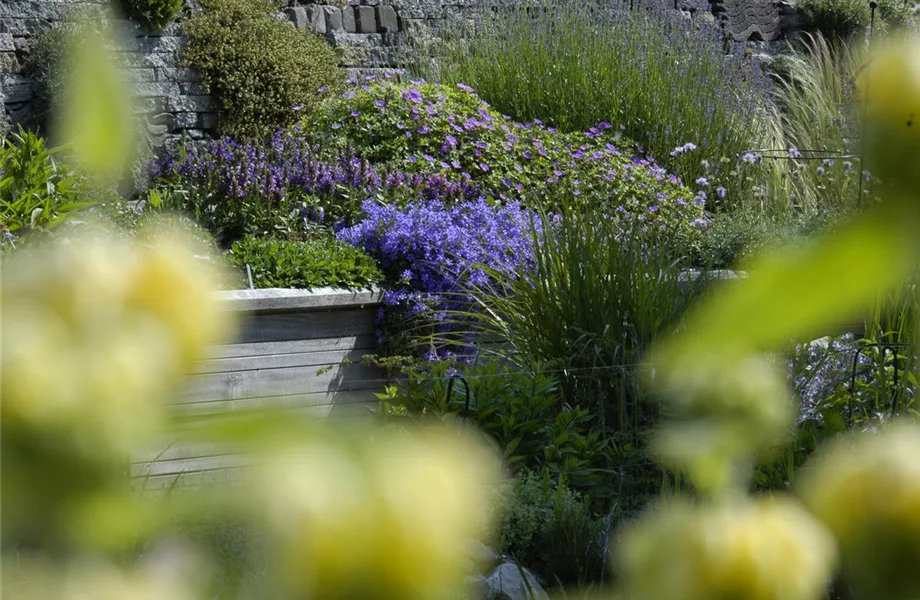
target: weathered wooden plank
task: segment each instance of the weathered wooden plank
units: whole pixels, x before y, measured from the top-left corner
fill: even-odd
[[[238,340],[241,343],[270,342],[331,338],[364,334],[372,334],[374,330],[374,311],[364,310],[332,310],[328,311],[301,313],[252,315],[244,316]]]
[[[185,435],[183,439],[165,440],[159,443],[150,445],[150,450],[135,453],[132,457],[132,463],[139,464],[161,461],[167,461],[208,456],[216,456],[233,453],[227,444],[210,443],[198,441],[193,441],[192,436]]]
[[[318,367],[325,366],[335,367],[346,361],[352,364],[359,364],[362,356],[367,352],[361,350],[348,349],[322,352],[292,353],[218,359],[203,361],[196,366],[196,374],[238,372],[281,368],[314,366]]]
[[[327,393],[290,394],[277,396],[263,396],[235,399],[229,399],[173,405],[173,410],[180,416],[184,417],[229,414],[250,411],[263,411],[287,409],[300,409],[355,404],[376,404],[377,400],[374,389],[367,390],[342,391]]]
[[[380,369],[369,365],[356,364],[347,366],[337,365],[328,370],[314,366],[267,369],[248,371],[194,375],[188,378],[187,386],[182,397],[182,402],[194,402],[254,398],[262,396],[275,396],[369,389],[381,390],[386,382]]]
[[[350,290],[335,288],[317,288],[312,290],[280,288],[269,288],[267,289],[256,289],[230,290],[222,293],[221,297],[227,307],[231,310],[254,312],[301,312],[313,310],[325,310],[331,308],[349,308],[379,305],[384,292],[379,289]]]
[[[206,358],[210,360],[224,358],[242,358],[242,357],[331,351],[336,350],[373,350],[376,346],[376,339],[372,333],[339,337],[275,342],[238,343],[234,344],[214,346],[208,349]]]

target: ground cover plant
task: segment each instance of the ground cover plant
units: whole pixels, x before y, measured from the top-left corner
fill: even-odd
[[[219,128],[223,133],[246,138],[268,137],[279,128],[294,122],[300,110],[309,110],[317,104],[326,91],[336,89],[344,79],[344,73],[338,68],[335,53],[323,39],[317,35],[296,30],[290,24],[275,17],[276,5],[269,0],[205,0],[200,3],[206,10],[183,22],[183,30],[188,39],[185,61],[196,69],[223,112]]]
[[[674,227],[674,236],[687,235],[705,226],[702,208],[706,203],[709,181],[698,183],[703,189],[693,192],[652,160],[638,154],[633,144],[607,122],[599,121],[580,133],[562,133],[539,122],[517,123],[488,106],[468,85],[444,86],[419,82],[402,85],[384,81],[369,81],[323,103],[318,112],[302,124],[317,146],[335,151],[347,148],[373,163],[409,172],[438,173],[456,182],[474,181],[483,193],[498,201],[517,200],[530,207],[558,208],[558,197],[569,194],[585,204],[607,209],[615,218],[636,219],[654,226]],[[721,194],[713,188],[713,197]]]
[[[284,240],[262,237],[246,237],[234,243],[229,252],[230,261],[241,270],[241,274],[251,275],[254,288],[297,288],[308,289],[322,287],[353,289],[367,288],[382,281],[383,277],[372,258],[352,246],[339,242],[324,232],[310,237],[306,240]]]
[[[502,8],[481,14],[473,31],[446,45],[438,55],[437,68],[429,75],[448,84],[469,84],[498,111],[524,122],[539,119],[564,131],[582,131],[602,120],[624,127],[624,133],[686,182],[704,177],[740,195],[731,173],[744,151],[765,147],[771,106],[767,94],[768,82],[757,64],[738,55],[726,56],[722,35],[715,26],[687,21],[667,2],[622,3],[602,3],[589,0],[562,2],[549,0]],[[683,153],[691,145],[696,152]]]

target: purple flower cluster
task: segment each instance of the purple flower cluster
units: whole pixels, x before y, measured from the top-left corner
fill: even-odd
[[[268,144],[242,142],[229,138],[221,138],[189,152],[168,153],[151,165],[150,171],[155,185],[173,185],[195,192],[197,209],[206,212],[234,211],[234,203],[247,203],[282,213],[289,212],[303,202],[321,209],[335,219],[350,221],[357,216],[361,203],[371,197],[400,204],[417,199],[453,201],[479,198],[481,189],[470,176],[447,178],[443,174],[380,170],[365,159],[352,155],[342,154],[335,156],[317,154],[299,130],[277,132]]]
[[[466,286],[489,287],[492,283],[488,273],[493,270],[509,273],[525,272],[533,257],[533,228],[539,231],[539,219],[515,202],[498,207],[483,199],[449,205],[437,200],[412,203],[404,209],[368,201],[363,206],[366,218],[356,225],[338,230],[338,238],[373,255],[391,281],[398,281],[399,287],[386,293],[384,303],[387,308],[378,315],[380,324],[393,317],[404,325],[403,318],[421,316],[428,319],[433,334],[445,334],[462,329],[452,311],[469,309],[471,300],[462,291]],[[377,336],[382,342],[384,332],[380,329]]]

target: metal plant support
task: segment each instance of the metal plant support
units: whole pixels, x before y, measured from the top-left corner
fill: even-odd
[[[457,380],[461,381],[464,387],[465,393],[465,399],[464,408],[461,417],[465,421],[468,417],[471,395],[469,383],[465,377],[461,375],[454,375],[449,378],[446,393],[446,398],[449,405],[453,390],[454,382]]]

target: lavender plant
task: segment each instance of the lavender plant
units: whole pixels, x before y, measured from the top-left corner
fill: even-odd
[[[766,79],[756,63],[732,52],[728,57],[719,27],[685,19],[672,3],[661,0],[618,2],[538,0],[520,5],[512,4],[480,15],[472,32],[463,32],[457,40],[449,40],[438,55],[437,70],[430,73],[446,84],[466,83],[476,88],[482,97],[497,109],[523,121],[541,119],[564,131],[583,130],[604,119],[624,126],[624,132],[687,182],[703,176],[718,181],[734,168],[743,151],[763,147],[770,106]],[[692,155],[672,156],[671,152],[691,142],[697,149]],[[709,10],[705,2],[698,5],[699,10]]]
[[[268,144],[237,141],[231,138],[222,138],[202,147],[195,147],[162,157],[151,166],[155,194],[170,207],[188,212],[205,225],[226,245],[247,234],[297,235],[307,224],[331,224],[336,221],[353,222],[360,212],[361,204],[368,198],[399,204],[415,198],[452,200],[478,197],[478,188],[472,181],[456,182],[437,174],[404,173],[397,171],[379,173],[366,159],[338,154],[320,158],[300,130],[277,131]]]

